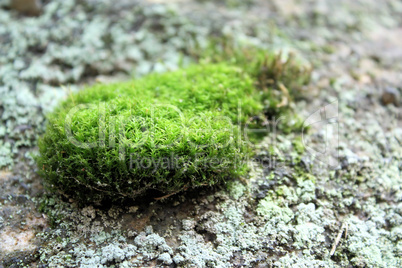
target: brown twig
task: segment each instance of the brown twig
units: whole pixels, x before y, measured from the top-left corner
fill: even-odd
[[[179,190],[169,194],[165,195],[161,197],[158,197],[154,198],[154,200],[158,200],[157,201],[165,199],[182,191],[184,191],[188,189],[188,185],[186,185],[181,189]]]
[[[281,83],[279,83],[278,86],[281,91],[283,94],[281,102],[278,105],[277,103],[277,108],[284,107],[282,106],[287,106],[289,102],[290,97],[288,89]]]
[[[339,244],[341,238],[344,231],[345,229],[345,239],[347,236],[348,229],[348,225],[345,221],[342,225],[340,230],[334,242],[331,250],[330,255],[331,257],[334,254],[338,244]]]

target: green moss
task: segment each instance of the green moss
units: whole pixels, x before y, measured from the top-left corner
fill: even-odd
[[[301,117],[289,108],[292,103],[299,98],[301,98],[306,90],[306,86],[310,83],[312,70],[311,65],[292,52],[287,53],[268,51],[265,49],[249,45],[241,45],[232,38],[218,38],[211,41],[209,47],[200,53],[197,51],[193,57],[199,57],[200,62],[212,63],[229,62],[247,71],[254,79],[254,85],[261,91],[264,108],[265,117],[269,120],[275,121],[281,118],[277,130],[287,134],[293,132],[302,130],[304,121]],[[254,134],[249,137],[255,141],[259,141],[262,135]],[[254,125],[255,122],[248,122],[251,128],[261,128],[261,124]]]
[[[301,155],[303,154],[305,150],[305,145],[304,147],[303,141],[301,137],[296,137],[292,142],[292,144],[296,152]]]
[[[40,156],[36,158],[42,175],[49,189],[55,190],[81,201],[100,201],[106,199],[134,198],[150,190],[156,190],[164,194],[170,194],[189,188],[206,185],[213,185],[242,174],[245,170],[244,159],[248,154],[248,150],[241,138],[241,132],[235,124],[244,123],[250,116],[260,114],[263,109],[260,92],[254,87],[252,77],[239,68],[223,64],[202,64],[178,71],[162,74],[153,74],[139,80],[108,85],[99,84],[70,96],[57,110],[48,116],[49,121],[45,135],[39,141]]]
[[[284,98],[287,98],[288,103],[295,98],[302,96],[303,87],[309,84],[311,77],[312,67],[292,52],[287,53],[267,51],[267,50],[253,46],[237,45],[235,41],[231,39],[218,39],[211,42],[209,48],[203,51],[203,53],[199,56],[201,61],[206,62],[229,62],[238,66],[245,70],[256,78],[255,85],[273,98],[266,99],[267,106],[276,110],[278,105],[282,102]],[[281,107],[288,107],[284,103]]]
[[[290,113],[289,102],[297,87],[308,82],[308,70],[297,64],[291,56],[284,62],[281,56],[249,48],[248,53],[243,50],[222,53],[222,57],[205,54],[199,64],[174,72],[152,74],[137,80],[106,85],[99,84],[71,95],[48,117],[49,121],[45,135],[39,140],[40,155],[37,162],[48,189],[60,192],[79,201],[88,202],[134,198],[152,190],[158,191],[157,196],[172,194],[193,187],[217,184],[242,174],[247,170],[244,160],[251,155],[243,134],[248,129],[264,128],[263,123],[285,113]],[[286,131],[298,128],[297,120],[282,120],[279,129]]]

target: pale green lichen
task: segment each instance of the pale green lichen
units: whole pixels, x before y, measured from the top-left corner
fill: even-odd
[[[377,229],[375,224],[372,220],[363,221],[352,215],[348,220],[349,226],[349,234],[348,243],[344,246],[356,256],[351,259],[352,264],[357,267],[375,266],[380,267],[386,266],[397,267],[401,265],[401,260],[395,257],[399,255],[399,257],[401,252],[398,252],[398,248],[395,248],[392,242],[386,237],[390,235],[389,231],[382,229]]]
[[[228,187],[229,192],[230,196],[237,200],[242,196],[243,196],[246,190],[247,190],[246,186],[245,186],[239,181],[232,181],[234,182],[229,182],[227,187]]]
[[[280,207],[273,201],[272,201],[270,197],[267,197],[259,202],[256,211],[259,215],[271,221],[273,220],[277,222],[280,221],[286,223],[287,223],[293,218],[293,214],[292,210],[287,207]]]

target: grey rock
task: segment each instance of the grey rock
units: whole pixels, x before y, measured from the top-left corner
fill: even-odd
[[[41,12],[42,4],[40,0],[12,0],[11,3],[11,8],[25,15],[33,16],[37,16],[40,15]]]
[[[386,105],[393,104],[396,106],[398,106],[400,97],[400,93],[397,88],[391,87],[386,87],[383,92],[381,99],[383,104]]]

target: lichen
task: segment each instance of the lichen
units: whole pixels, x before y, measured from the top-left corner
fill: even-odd
[[[228,188],[230,196],[237,200],[244,194],[247,189],[241,182],[238,181],[228,182]]]

